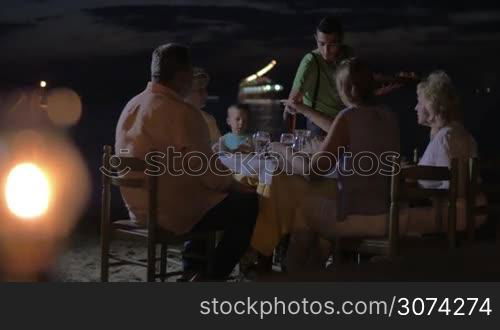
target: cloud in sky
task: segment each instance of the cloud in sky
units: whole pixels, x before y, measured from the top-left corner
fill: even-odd
[[[6,36],[14,32],[23,30],[36,27],[36,24],[32,23],[22,23],[4,22],[0,22],[0,39],[2,36]]]
[[[381,56],[389,49],[394,53],[434,54],[450,52],[454,55],[469,55],[480,49],[491,50],[493,44],[499,41],[500,9],[496,2],[484,1],[463,5],[450,1],[405,1],[385,0],[376,2],[355,0],[335,2],[335,7],[329,7],[331,2],[317,1],[256,1],[232,0],[204,1],[202,6],[199,1],[169,1],[167,6],[160,1],[116,0],[105,1],[99,0],[77,1],[47,0],[43,1],[27,0],[14,2],[0,15],[0,39],[3,45],[2,60],[29,58],[35,52],[42,58],[53,59],[64,57],[123,55],[141,51],[148,51],[158,44],[167,41],[178,41],[188,43],[196,47],[222,46],[239,54],[265,52],[271,49],[278,54],[288,54],[291,48],[298,52],[305,47],[313,47],[312,32],[319,18],[327,14],[334,14],[342,18],[349,42],[367,54]],[[462,48],[461,53],[455,54],[455,50]]]

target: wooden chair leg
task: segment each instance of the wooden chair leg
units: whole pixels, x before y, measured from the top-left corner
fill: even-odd
[[[496,233],[495,237],[496,245],[497,250],[500,251],[500,223],[497,219],[496,228]],[[498,219],[498,218],[499,217],[495,218]]]
[[[101,206],[101,221],[100,225],[101,243],[101,282],[108,282],[109,278],[109,253],[111,236],[110,219],[111,188],[110,183],[110,178],[103,173],[102,172],[101,181],[102,179]],[[104,146],[103,161],[104,166],[109,172],[109,160],[111,156],[111,146],[107,145]]]
[[[108,282],[109,280],[109,243],[107,248],[106,249],[103,245],[101,248],[101,269],[100,278],[101,282]]]
[[[154,282],[155,280],[156,266],[156,245],[154,239],[148,239],[147,256],[147,282]]]
[[[333,262],[335,267],[337,267],[341,265],[343,261],[342,258],[342,251],[341,238],[339,237],[337,237],[334,242]]]
[[[206,258],[206,269],[208,276],[212,275],[214,271],[214,267],[215,253],[217,236],[216,232],[212,232],[208,234],[208,237],[206,243],[207,244],[206,251],[207,251]]]
[[[109,280],[109,258],[110,242],[109,231],[105,229],[101,228],[101,269],[100,278],[101,282],[108,282]]]
[[[458,194],[458,169],[459,167],[457,159],[452,159],[451,177],[450,182],[450,188],[449,186],[450,191],[448,217],[448,230],[449,248],[452,249],[456,248],[456,220],[457,212],[456,205]]]
[[[160,278],[163,283],[166,279],[167,267],[167,251],[168,247],[166,243],[162,243],[161,245],[160,260]]]

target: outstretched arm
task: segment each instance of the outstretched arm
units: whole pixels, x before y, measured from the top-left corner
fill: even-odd
[[[383,96],[389,94],[405,85],[406,83],[418,81],[418,76],[413,72],[400,72],[395,76],[376,73],[373,76],[375,81],[382,86],[375,90],[375,95],[379,96]]]
[[[332,171],[335,167],[342,153],[343,149],[348,147],[350,142],[349,139],[349,126],[346,117],[341,114],[336,117],[331,126],[326,137],[320,147],[319,152],[314,154],[311,160],[311,177],[320,176],[320,174],[326,174]]]
[[[316,111],[300,102],[294,102],[289,100],[284,104],[289,108],[294,109],[294,112],[299,113],[303,115],[312,122],[323,130],[323,131],[328,132],[333,121],[334,120],[330,117],[321,113],[321,112]]]

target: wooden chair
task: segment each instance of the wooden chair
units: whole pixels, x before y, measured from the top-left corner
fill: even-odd
[[[169,246],[181,244],[187,241],[199,239],[205,240],[207,244],[206,255],[185,255],[191,258],[205,261],[208,273],[212,272],[215,249],[216,232],[191,233],[183,235],[176,235],[159,227],[157,223],[158,193],[158,176],[145,175],[140,178],[126,178],[119,175],[125,171],[141,173],[148,169],[152,170],[145,160],[129,157],[123,157],[112,155],[112,146],[104,145],[103,164],[101,169],[102,175],[101,245],[101,282],[107,282],[109,278],[109,267],[129,264],[147,267],[147,282],[153,282],[158,278],[164,281],[171,276],[183,275],[183,271],[167,272],[167,254]],[[148,198],[147,227],[142,227],[129,219],[124,220],[112,221],[110,216],[111,204],[111,191],[112,186],[145,190]],[[147,259],[139,260],[123,257],[110,253],[110,244],[113,237],[118,235],[142,240],[147,242]],[[157,258],[157,248],[160,244],[160,257]],[[160,260],[160,270],[157,274],[157,264]]]
[[[482,215],[487,216],[489,221],[495,221],[496,227],[496,240],[500,243],[500,159],[492,159],[480,161],[478,158],[471,158],[469,162],[469,181],[467,193],[467,240],[472,243],[475,239],[476,225],[475,218]],[[476,206],[476,200],[479,194],[483,194],[487,197],[488,205]],[[484,180],[480,181],[480,176]]]
[[[412,166],[401,168],[394,167],[391,179],[391,187],[390,208],[387,227],[387,235],[383,238],[361,238],[354,239],[341,237],[335,243],[335,256],[334,260],[341,261],[341,252],[350,250],[355,252],[359,255],[384,256],[391,258],[402,255],[410,250],[414,251],[422,247],[436,246],[441,247],[446,240],[441,239],[440,235],[434,236],[438,240],[425,239],[425,236],[411,237],[400,237],[399,228],[399,214],[402,203],[408,204],[412,202],[430,199],[437,203],[448,203],[448,209],[447,245],[452,250],[456,245],[456,205],[458,190],[458,159],[453,159],[451,168],[427,166]],[[416,183],[420,180],[439,181],[449,181],[449,189],[434,189],[421,187]],[[439,212],[437,212],[437,224],[441,221]]]

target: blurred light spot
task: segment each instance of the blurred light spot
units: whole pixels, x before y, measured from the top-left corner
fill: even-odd
[[[8,151],[8,147],[6,143],[2,141],[1,137],[0,139],[0,165],[1,165],[3,161],[7,159]]]
[[[40,81],[40,87],[45,88],[47,85],[46,81],[42,81],[44,80]]]
[[[244,79],[244,81],[248,83],[249,82],[253,81],[260,77],[261,77],[267,73],[274,68],[274,67],[277,63],[277,61],[276,60],[272,60],[270,63],[256,73],[249,76]]]
[[[11,148],[18,151],[32,154],[33,151],[37,151],[37,149],[41,149],[44,139],[42,135],[36,131],[31,129],[26,129],[18,132],[11,137]]]
[[[241,93],[246,95],[255,94],[259,94],[266,93],[274,91],[278,92],[283,90],[283,86],[282,86],[278,84],[270,85],[272,84],[265,84],[267,85],[250,86],[241,88]]]
[[[31,219],[40,216],[45,213],[48,208],[50,196],[50,186],[47,177],[39,167],[31,163],[23,163],[14,167],[10,172],[7,178],[5,189],[5,194],[8,208],[13,213],[20,218]]]
[[[76,124],[80,119],[82,112],[82,104],[79,95],[73,90],[66,88],[51,89],[48,95],[48,105],[47,112],[50,119],[56,126],[68,127]]]

